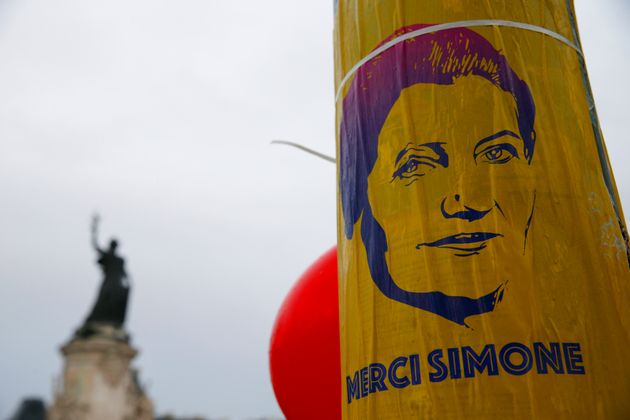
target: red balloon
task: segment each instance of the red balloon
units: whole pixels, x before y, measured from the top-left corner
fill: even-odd
[[[334,420],[341,419],[341,383],[337,264],[336,247],[331,249],[312,264],[300,278],[285,299],[279,311],[272,333],[270,345],[270,366],[271,378],[276,398],[287,420]]]

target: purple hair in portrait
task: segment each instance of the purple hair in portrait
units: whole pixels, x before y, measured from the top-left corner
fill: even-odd
[[[454,28],[417,36],[394,45],[363,65],[357,70],[352,83],[343,100],[340,133],[340,191],[345,236],[349,239],[353,238],[354,226],[362,215],[361,234],[368,257],[368,263],[373,281],[386,296],[397,301],[431,312],[462,325],[466,317],[491,311],[502,296],[501,288],[479,298],[448,296],[439,291],[425,292],[410,292],[398,287],[389,273],[385,256],[387,245],[385,233],[373,216],[367,194],[368,176],[376,163],[379,134],[391,109],[404,89],[418,83],[453,85],[458,77],[477,76],[482,77],[500,89],[511,94],[515,101],[515,112],[524,149],[524,156],[529,164],[533,156],[536,135],[534,129],[535,107],[528,85],[516,75],[503,55],[492,46],[484,37],[467,28]],[[403,34],[424,28],[430,25],[412,25],[399,29],[380,45]]]

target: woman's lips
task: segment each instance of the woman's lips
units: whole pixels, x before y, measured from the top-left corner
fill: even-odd
[[[434,242],[422,243],[416,245],[416,249],[420,249],[422,247],[427,247],[444,248],[464,252],[464,254],[454,254],[457,256],[468,256],[477,254],[487,246],[486,242],[491,239],[498,237],[502,237],[503,235],[497,233],[487,232],[473,232],[471,233],[460,233],[442,238]]]

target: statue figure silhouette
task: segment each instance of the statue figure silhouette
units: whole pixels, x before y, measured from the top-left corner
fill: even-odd
[[[84,328],[81,328],[86,332],[91,331],[91,328],[85,328],[90,325],[99,324],[105,324],[119,328],[123,325],[125,318],[130,287],[127,274],[124,267],[124,259],[115,253],[119,244],[114,238],[110,242],[109,249],[106,250],[99,247],[98,240],[98,231],[99,215],[93,216],[91,231],[91,237],[92,245],[98,256],[97,262],[101,267],[103,274],[103,279],[97,299],[91,312],[85,322]]]

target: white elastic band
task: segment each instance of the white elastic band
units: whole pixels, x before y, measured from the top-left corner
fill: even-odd
[[[352,76],[361,66],[386,50],[403,41],[422,35],[455,28],[487,26],[500,26],[518,28],[540,33],[547,35],[567,45],[575,50],[582,56],[582,51],[576,44],[565,37],[557,33],[543,27],[525,23],[506,20],[499,20],[490,19],[486,20],[472,20],[460,21],[434,25],[426,27],[410,32],[404,34],[387,42],[370,53],[354,65],[346,74],[341,81],[335,97],[335,103],[339,100],[344,86]]]
[[[332,163],[336,163],[335,158],[316,151],[300,144],[293,142],[281,140],[273,140],[270,144],[279,144],[291,146],[316,156],[324,160],[328,161]]]

